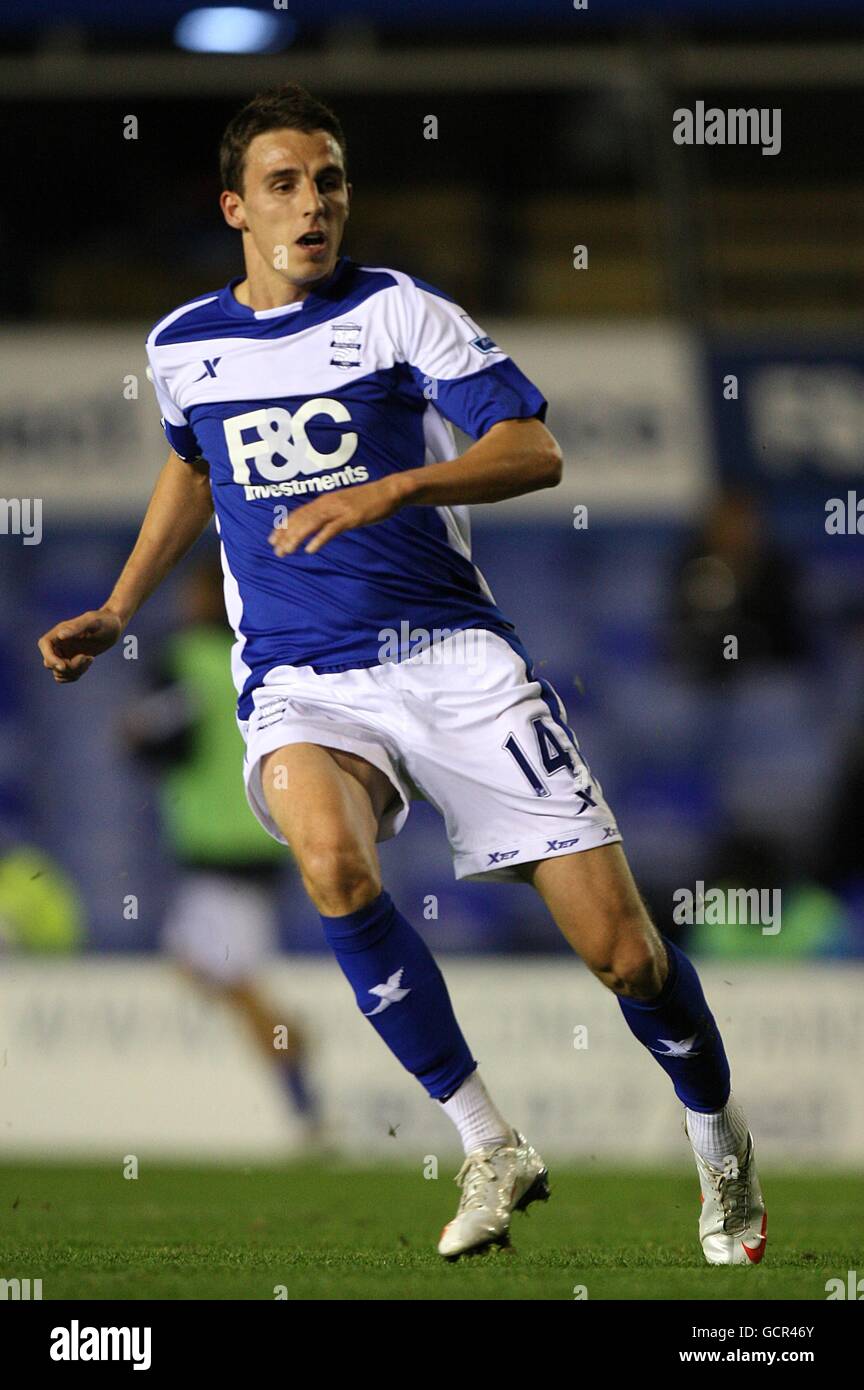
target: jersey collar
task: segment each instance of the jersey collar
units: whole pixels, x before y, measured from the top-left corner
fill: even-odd
[[[242,275],[233,278],[219,293],[219,301],[222,311],[228,316],[253,322],[261,322],[295,313],[305,313],[327,302],[341,298],[354,263],[349,257],[343,255],[338,258],[333,271],[327,279],[315,286],[305,299],[295,303],[266,310],[255,311],[251,307],[241,304],[234,295],[234,288],[246,277]]]

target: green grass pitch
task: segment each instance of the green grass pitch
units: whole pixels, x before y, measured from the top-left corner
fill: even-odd
[[[573,1300],[575,1286],[585,1285],[589,1299],[662,1299],[825,1300],[825,1280],[864,1268],[860,1229],[864,1176],[764,1173],[769,1212],[769,1249],[761,1267],[722,1269],[705,1266],[697,1239],[698,1185],[695,1173],[608,1170],[597,1164],[551,1171],[552,1199],[512,1218],[512,1251],[498,1251],[450,1266],[433,1249],[441,1227],[454,1213],[458,1195],[449,1170],[433,1181],[405,1168],[360,1170],[305,1161],[276,1170],[142,1166],[138,1180],[125,1180],[118,1166],[0,1164],[0,1278],[42,1278],[44,1299],[273,1299],[275,1286],[284,1286],[291,1300]]]

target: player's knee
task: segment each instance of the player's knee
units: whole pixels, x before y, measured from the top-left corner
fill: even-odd
[[[647,947],[643,950],[630,952],[615,963],[613,970],[613,980],[610,987],[616,992],[624,996],[640,999],[649,999],[659,994],[663,984],[662,966],[654,951]]]
[[[646,913],[640,909],[623,920],[619,919],[606,956],[599,969],[595,966],[595,971],[607,986],[616,993],[629,997],[647,999],[656,996],[662,988],[666,972],[666,957],[662,942]]]
[[[630,943],[614,956],[612,964],[612,979],[610,986],[615,992],[625,996],[640,999],[651,999],[661,992],[665,976],[665,953],[648,939],[638,943]]]
[[[326,916],[341,916],[358,910],[373,900],[382,889],[376,868],[361,845],[320,839],[303,847],[299,853],[300,867],[307,890],[319,912]]]

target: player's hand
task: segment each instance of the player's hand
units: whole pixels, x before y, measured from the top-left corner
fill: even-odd
[[[306,554],[316,553],[329,540],[343,532],[375,523],[391,515],[399,509],[405,497],[400,474],[394,474],[377,481],[358,485],[337,493],[326,494],[294,510],[269,536],[269,542],[278,556],[294,553],[309,537],[313,537],[304,548]]]
[[[118,615],[109,610],[101,609],[87,612],[75,618],[58,623],[41,637],[37,644],[42,655],[44,667],[52,671],[56,683],[68,683],[78,680],[89,668],[96,656],[111,647],[120,637],[123,625]]]

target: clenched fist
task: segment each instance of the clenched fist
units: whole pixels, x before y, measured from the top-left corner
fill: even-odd
[[[75,618],[58,623],[41,637],[37,644],[42,655],[44,667],[52,671],[56,683],[68,683],[78,680],[89,668],[95,657],[111,647],[120,637],[123,625],[118,615],[106,608],[87,612]]]

